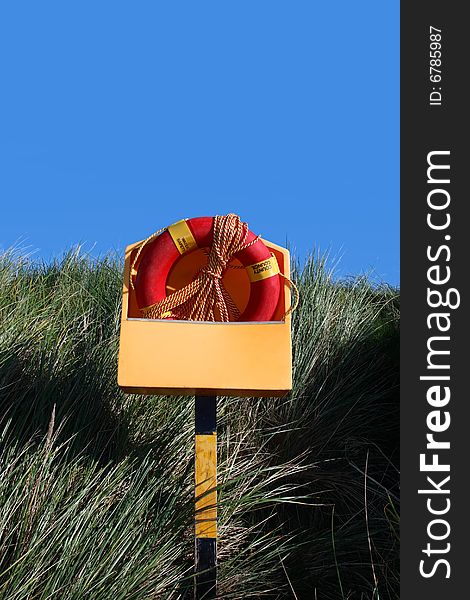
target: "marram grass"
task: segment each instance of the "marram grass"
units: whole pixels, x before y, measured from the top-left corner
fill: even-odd
[[[192,399],[125,395],[116,386],[116,376],[122,263],[112,256],[94,261],[77,250],[50,264],[39,263],[13,251],[0,256],[0,600],[97,600],[192,599],[193,531],[193,404]],[[323,257],[316,255],[294,273],[302,299],[293,319],[294,391],[285,399],[219,399],[219,598],[245,598],[341,600],[398,599],[399,492],[398,487],[398,292],[386,286],[374,286],[364,277],[346,281],[335,281]]]

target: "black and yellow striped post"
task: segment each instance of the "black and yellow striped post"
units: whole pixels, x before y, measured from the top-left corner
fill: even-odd
[[[217,493],[216,489],[217,481],[217,439],[216,396],[196,396],[195,401],[195,591],[194,596],[196,600],[208,600],[216,598],[217,540]]]

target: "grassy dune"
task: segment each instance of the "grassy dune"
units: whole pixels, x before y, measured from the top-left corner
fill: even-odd
[[[11,600],[130,600],[192,598],[193,531],[193,404],[192,399],[125,395],[115,385],[120,311],[121,263],[113,257],[95,260],[73,251],[56,263],[42,264],[10,251],[0,258],[0,598]],[[317,256],[295,272],[302,299],[293,319],[294,361],[294,390],[287,399],[219,399],[220,544],[219,593],[220,598],[379,599],[398,598],[398,292],[386,287],[375,288],[364,278],[343,282],[334,281],[323,259]]]

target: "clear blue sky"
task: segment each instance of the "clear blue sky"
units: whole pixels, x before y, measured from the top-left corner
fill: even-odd
[[[188,2],[86,2],[3,2],[0,9],[0,250],[20,241],[46,260],[81,241],[95,253],[118,250],[183,217],[238,212],[256,233],[283,245],[287,240],[302,259],[314,247],[342,256],[339,271],[342,276],[372,270],[384,281],[397,285],[399,277],[399,2],[355,1],[197,1]]]

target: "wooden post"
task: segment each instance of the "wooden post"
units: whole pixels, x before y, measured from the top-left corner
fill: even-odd
[[[194,596],[196,600],[211,600],[216,598],[217,540],[217,494],[216,490],[217,480],[217,441],[216,396],[195,396],[195,585]]]

